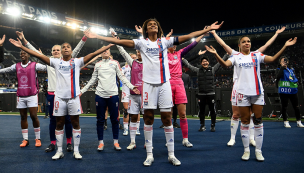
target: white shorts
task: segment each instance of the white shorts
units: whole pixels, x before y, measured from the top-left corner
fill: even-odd
[[[160,84],[151,84],[144,82],[143,83],[143,91],[142,95],[143,99],[143,108],[146,109],[157,109],[157,104],[159,107],[160,108],[169,108],[173,107],[172,98],[172,92],[170,83],[168,80],[168,82]]]
[[[231,101],[233,106],[251,106],[252,104],[259,105],[265,105],[264,94],[263,92],[261,95],[252,96],[246,95],[245,95],[235,92],[234,96],[232,95]]]
[[[81,103],[79,96],[78,96],[74,98],[64,99],[66,98],[60,98],[55,95],[54,103],[53,116],[57,116],[74,115],[78,115],[82,113],[83,113]]]
[[[131,114],[136,114],[140,113],[141,110],[142,114],[144,113],[142,106],[142,99],[141,95],[130,95],[129,105],[127,106],[129,106],[128,109],[128,113]]]
[[[38,95],[32,95],[34,96],[22,97],[17,97],[17,109],[21,109],[34,107],[38,107]]]
[[[130,89],[128,87],[127,90],[123,88],[122,90],[121,101],[122,102],[129,102],[130,93]]]

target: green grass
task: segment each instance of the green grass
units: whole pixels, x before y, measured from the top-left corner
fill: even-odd
[[[263,117],[263,120],[266,121],[283,121],[283,119],[282,118],[278,120],[276,119],[278,118],[273,118]],[[19,112],[0,112],[0,116],[1,114],[4,115],[19,115]],[[217,117],[217,119],[229,120],[232,117]],[[190,119],[199,119],[198,117],[194,117],[191,115],[187,115],[187,118]],[[95,118],[96,114],[82,114],[79,116],[94,116]],[[290,118],[287,120],[292,121],[296,121],[296,118]],[[36,113],[39,115],[46,115],[43,113]],[[160,115],[155,115],[155,117],[160,118]],[[210,117],[206,117],[205,119],[211,119]],[[122,115],[121,116],[122,118]],[[142,118],[142,115],[141,116]]]

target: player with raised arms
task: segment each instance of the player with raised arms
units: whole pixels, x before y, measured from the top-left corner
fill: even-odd
[[[222,23],[218,26],[216,22],[207,29],[202,30],[190,33],[190,34],[177,37],[162,38],[163,32],[159,23],[156,19],[149,19],[144,22],[142,29],[143,29],[143,39],[123,40],[95,35],[96,38],[130,48],[134,48],[140,51],[143,62],[143,88],[142,97],[144,112],[144,119],[145,123],[144,127],[145,143],[147,154],[147,159],[143,162],[144,166],[151,166],[154,160],[152,150],[152,138],[154,118],[154,110],[159,105],[162,123],[164,124],[164,128],[167,144],[169,162],[177,166],[182,163],[174,156],[174,132],[171,120],[172,97],[171,86],[169,81],[170,77],[168,62],[167,49],[171,47],[185,42],[194,37],[197,37],[211,30],[218,29],[221,27]]]
[[[64,133],[63,128],[65,120],[65,115],[69,114],[71,116],[71,120],[73,128],[74,153],[73,154],[74,158],[78,160],[83,158],[82,157],[79,152],[79,147],[81,135],[81,129],[79,123],[79,115],[82,111],[81,104],[79,96],[80,92],[79,81],[80,69],[84,64],[88,62],[97,55],[103,52],[109,48],[114,45],[109,45],[105,47],[99,49],[93,53],[81,58],[72,58],[72,46],[68,43],[63,43],[61,46],[61,50],[62,58],[58,59],[52,58],[51,59],[44,55],[38,53],[23,46],[20,40],[17,41],[13,39],[8,40],[17,47],[18,47],[32,55],[38,58],[45,63],[49,65],[55,69],[57,82],[56,85],[54,105],[55,104],[54,112],[54,116],[56,116],[56,129],[55,133],[57,142],[57,147],[58,149],[56,153],[52,158],[53,160],[57,160],[65,156],[62,151],[63,135]],[[88,30],[83,33],[87,34]]]
[[[21,49],[20,54],[21,62],[12,65],[12,66],[2,69],[0,69],[0,73],[4,73],[15,72],[17,77],[18,82],[17,95],[17,109],[19,109],[21,118],[21,125],[23,140],[19,147],[25,147],[29,145],[28,132],[27,112],[29,108],[30,116],[32,120],[35,133],[36,140],[35,145],[37,147],[41,147],[40,132],[40,124],[39,120],[37,116],[38,100],[38,94],[39,90],[38,85],[37,71],[46,71],[46,66],[42,64],[34,62],[29,61],[30,55]],[[0,44],[4,42],[3,38],[0,42]],[[20,43],[22,46],[21,42]]]
[[[233,146],[235,143],[235,137],[238,127],[239,123],[240,113],[237,106],[234,106],[232,103],[232,108],[233,114],[231,120],[231,137],[228,143],[227,142],[227,146]],[[261,47],[256,51],[258,51],[262,53],[274,42],[278,35],[278,34],[282,33],[285,29],[285,27],[280,28],[282,29],[278,29],[271,39],[266,42],[266,44]],[[253,117],[250,118],[249,131],[250,145],[255,146],[256,146],[256,143],[254,139],[254,124],[252,118]],[[215,31],[210,31],[218,42],[221,42],[222,39],[217,35]],[[236,89],[236,85],[234,85],[233,86],[231,97],[232,98],[230,99],[235,98]],[[233,73],[233,80],[234,84],[237,79],[237,73]],[[236,66],[234,66],[234,71],[237,71],[235,70]]]
[[[51,143],[45,150],[45,152],[51,152],[55,150],[56,140],[55,132],[56,126],[56,120],[55,116],[53,116],[54,107],[54,103],[56,84],[56,75],[55,70],[52,66],[47,66],[48,82],[48,93],[47,98],[49,106],[48,105],[50,118],[49,131],[50,139]],[[66,150],[69,152],[73,151],[72,140],[72,126],[71,122],[70,117],[71,116],[67,115],[65,117],[65,130],[66,134],[67,146]],[[23,32],[16,31],[16,33],[25,46],[30,49],[37,52],[37,53],[41,53],[27,41],[23,33]],[[72,56],[73,57],[77,57],[78,54],[85,43],[87,39],[88,38],[84,36],[80,41],[73,51]],[[61,46],[59,45],[54,45],[51,52],[52,56],[48,58],[60,58],[62,57],[61,50]]]
[[[236,88],[235,98],[232,98],[232,104],[238,107],[241,117],[241,134],[242,140],[244,147],[244,153],[241,159],[246,161],[250,159],[249,140],[249,126],[251,114],[250,113],[251,109],[254,115],[253,119],[254,125],[254,132],[256,144],[255,153],[257,161],[265,161],[261,151],[262,147],[263,139],[264,135],[262,117],[262,113],[263,105],[265,105],[264,96],[264,92],[260,75],[260,63],[270,63],[275,61],[284,51],[287,47],[295,44],[297,40],[297,36],[293,39],[288,40],[283,47],[278,53],[273,56],[267,56],[258,51],[250,52],[251,44],[251,40],[246,36],[242,36],[239,40],[239,44],[238,44],[240,52],[238,52],[232,49],[221,39],[216,39],[219,43],[225,50],[230,56],[229,60],[225,61],[217,54],[216,50],[212,47],[205,46],[208,51],[214,54],[218,62],[224,67],[229,67],[233,65],[235,66],[235,71],[237,78],[235,82]]]
[[[99,144],[97,150],[102,152],[104,149],[104,143],[103,138],[105,115],[106,110],[107,106],[110,113],[110,117],[112,125],[113,138],[114,142],[114,149],[120,152],[121,148],[118,142],[119,132],[119,102],[118,89],[116,81],[116,76],[118,76],[121,81],[129,88],[133,90],[137,94],[139,94],[137,87],[134,87],[123,74],[118,61],[114,60],[110,58],[110,49],[108,49],[101,54],[102,60],[96,63],[92,77],[85,87],[81,91],[81,95],[87,91],[90,87],[98,81],[98,83],[95,94],[96,94],[95,101],[96,101],[97,121],[97,132]]]

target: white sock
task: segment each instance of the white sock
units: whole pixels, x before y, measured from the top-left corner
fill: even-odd
[[[74,129],[73,127],[73,134],[74,148],[74,152],[79,152],[79,148],[81,135],[81,129]]]
[[[40,139],[40,127],[36,128],[34,128],[35,134],[36,139]]]
[[[99,140],[99,145],[102,144],[104,144],[103,140]]]
[[[137,129],[139,129],[140,123],[140,121],[137,121],[136,125]]]
[[[254,117],[250,117],[249,131],[249,135],[250,135],[249,139],[252,140],[254,140],[254,126],[253,119],[252,118]]]
[[[302,124],[300,119],[299,121],[298,119],[297,124]]]
[[[128,122],[123,122],[124,129],[128,130]]]
[[[256,151],[261,151],[262,146],[263,142],[264,131],[263,130],[263,123],[262,123],[258,125],[254,125],[255,128],[254,129],[256,145]]]
[[[22,135],[24,140],[28,140],[28,129],[22,129]]]
[[[137,126],[136,128],[137,124],[138,123],[135,123],[131,122],[130,125],[130,135],[131,143],[135,143],[136,134]]]
[[[235,120],[236,119],[231,118],[231,139],[235,140],[236,133],[239,125],[239,119]]]
[[[57,142],[56,140],[56,142],[58,150],[58,152],[62,152],[62,146],[63,142],[64,130],[55,130],[55,134]]]
[[[146,125],[145,123],[144,127],[144,131],[145,143],[147,155],[147,157],[153,157],[152,150],[152,143],[153,129],[153,125]]]
[[[188,142],[188,138],[183,138],[183,142]]]
[[[118,139],[113,139],[113,144],[118,143]]]
[[[167,145],[168,153],[169,157],[174,157],[174,130],[172,125],[170,126],[164,126],[164,130],[167,143]]]
[[[250,152],[249,147],[249,124],[245,124],[241,123],[241,135],[244,148],[245,152]]]

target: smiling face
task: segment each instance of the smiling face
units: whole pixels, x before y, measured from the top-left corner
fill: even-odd
[[[240,39],[242,40],[239,41],[239,45],[238,45],[240,49],[240,52],[250,52],[251,45],[251,41],[248,37],[244,37]]]
[[[66,57],[71,56],[72,52],[72,48],[70,44],[68,43],[63,43],[61,46],[61,53],[63,57]]]
[[[156,34],[157,36],[157,38],[161,38],[163,34],[163,32],[161,27],[159,23],[156,19],[149,19],[145,21],[142,28],[143,30],[143,36],[145,39],[148,38],[148,35],[152,35]]]
[[[204,68],[208,68],[209,64],[209,61],[207,59],[203,59],[201,62],[201,64],[203,67]]]
[[[104,59],[108,59],[110,57],[111,53],[110,54],[110,49],[108,49],[102,53],[101,54],[102,58]]]
[[[168,48],[168,51],[171,52],[171,53],[175,51],[177,46],[175,45],[172,47]]]
[[[150,20],[147,24],[147,28],[146,33],[150,33],[154,32],[157,33],[158,31],[158,26],[156,22],[156,21],[151,20],[151,22]]]
[[[138,58],[137,57],[135,54],[131,54],[131,58],[134,60]]]
[[[22,50],[20,52],[20,57],[22,61],[28,61],[28,60],[30,56],[28,53]]]
[[[57,45],[53,46],[52,50],[52,54],[54,58],[60,58],[62,56],[61,53],[61,46],[60,45]]]

